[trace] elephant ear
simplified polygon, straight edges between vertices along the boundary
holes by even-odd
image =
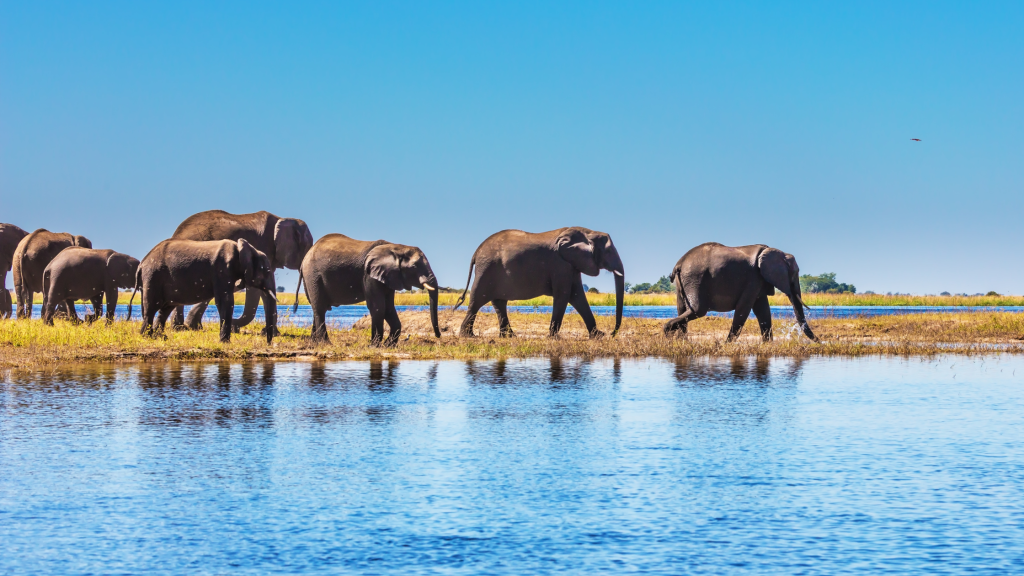
[[[250,286],[254,284],[255,266],[255,256],[253,247],[244,239],[240,239],[236,242],[239,259],[239,263],[242,269],[245,285]]]
[[[575,228],[565,230],[556,240],[556,245],[559,255],[582,273],[591,276],[597,276],[600,271],[599,261],[594,245],[584,232]]]
[[[364,269],[369,276],[394,290],[405,290],[412,287],[406,285],[402,272],[400,259],[391,247],[387,245],[381,245],[370,250],[366,257]]]
[[[790,261],[792,257],[777,249],[766,247],[759,255],[757,261],[759,272],[763,279],[788,296],[792,296],[792,288],[790,284],[790,271],[791,273]]]
[[[87,248],[91,249],[92,245],[91,241],[87,238],[77,234],[74,238],[74,242],[75,246]]]
[[[296,219],[284,218],[276,222],[274,233],[275,261],[271,264],[275,267],[283,267],[296,270],[301,264],[301,260],[304,255],[302,247],[305,234],[303,228]]]

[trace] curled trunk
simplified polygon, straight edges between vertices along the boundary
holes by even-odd
[[[438,314],[438,302],[439,298],[436,281],[433,286],[435,289],[429,291],[428,298],[429,296],[430,318],[431,324],[434,331],[435,337],[440,338],[441,334],[439,327]]]
[[[811,340],[815,342],[821,342],[818,338],[812,331],[806,319],[804,312],[804,304],[802,301],[802,296],[798,285],[792,287],[789,297],[793,306],[795,317],[804,334]]]
[[[622,275],[616,274],[614,278],[615,282],[616,307],[615,316],[615,327],[613,332],[613,336],[617,333],[620,327],[622,318],[624,295],[624,276]]]

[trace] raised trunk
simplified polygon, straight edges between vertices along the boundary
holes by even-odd
[[[436,337],[441,338],[441,333],[439,329],[438,314],[438,293],[436,281],[432,287],[436,288],[429,291],[430,320]]]

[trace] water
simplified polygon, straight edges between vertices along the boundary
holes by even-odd
[[[934,359],[611,361],[368,362],[232,364],[154,364],[6,374],[0,397],[0,573],[489,573],[622,572],[738,574],[1024,573],[1024,357]]]
[[[860,317],[930,313],[1009,312],[1024,313],[1024,306],[991,307],[987,306],[970,307],[966,306],[846,306],[834,307],[814,306],[805,314],[808,319]],[[337,328],[347,328],[368,313],[365,305],[336,306],[327,313],[327,325]],[[677,317],[675,306],[630,306],[623,308],[623,317],[665,319]],[[279,321],[298,326],[312,326],[312,309],[307,305],[300,305],[295,313],[291,313],[291,308],[279,307]],[[551,314],[552,306],[508,306],[509,312]],[[772,306],[772,318],[793,319],[794,314],[791,306]],[[615,306],[593,306],[592,311],[597,316],[614,316]],[[220,317],[212,305],[204,312],[204,322],[218,323]],[[427,311],[428,306],[397,306],[398,311]],[[79,305],[75,308],[81,316],[91,312],[91,305]],[[127,313],[127,305],[117,305],[116,313],[122,319]],[[262,306],[258,306],[256,320],[264,323],[265,318]],[[708,316],[732,317],[732,312],[709,312]],[[235,306],[235,318],[241,317],[244,306]],[[137,305],[133,311],[133,318],[138,319],[141,313]],[[480,310],[485,313],[494,313],[493,307],[487,306]],[[41,306],[34,306],[34,317],[39,317]],[[570,305],[566,313],[575,314],[574,309]],[[463,307],[459,310],[464,314],[467,308]],[[451,308],[442,306],[441,310]]]

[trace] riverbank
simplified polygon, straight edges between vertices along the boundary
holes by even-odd
[[[804,302],[809,306],[952,306],[1024,306],[1024,296],[952,296],[906,295],[844,294],[804,294]],[[676,306],[675,294],[662,294],[627,294],[624,298],[624,306]],[[395,305],[428,305],[428,296],[422,292],[395,293]],[[607,293],[587,294],[589,304],[593,306],[615,306],[615,295]],[[527,300],[509,301],[509,306],[552,306],[552,297],[545,296]],[[457,301],[460,293],[441,293],[439,297],[439,306],[451,306]],[[291,306],[295,301],[295,293],[277,293],[279,306]],[[769,298],[772,306],[791,306],[790,302],[786,296],[778,294]],[[119,304],[129,304],[131,291],[119,293]],[[244,305],[245,292],[235,293],[235,304]],[[304,294],[299,294],[299,305],[309,305]],[[35,294],[34,304],[42,304],[42,294]],[[139,305],[140,297],[136,295],[134,304]]]
[[[370,347],[368,318],[361,319],[352,329],[331,329],[331,344],[315,345],[308,340],[309,328],[281,326],[282,335],[268,346],[255,323],[234,336],[230,344],[221,344],[214,324],[208,323],[204,331],[168,332],[164,338],[150,338],[139,335],[139,322],[117,322],[107,327],[101,321],[89,326],[58,321],[51,328],[38,321],[0,321],[0,367],[45,368],[76,362],[141,362],[150,360],[355,359],[405,358],[416,359],[475,359],[549,357],[595,358],[600,357],[722,357],[743,356],[776,357],[966,354],[995,353],[1024,354],[1024,314],[1001,313],[931,314],[861,318],[824,319],[811,323],[823,344],[815,344],[798,335],[792,322],[775,320],[775,341],[766,344],[759,341],[757,323],[749,320],[738,342],[724,343],[731,321],[724,318],[703,318],[691,323],[687,339],[666,338],[662,333],[663,320],[625,318],[619,336],[590,340],[578,315],[567,315],[559,338],[547,338],[548,314],[511,314],[511,323],[518,337],[498,338],[496,316],[482,313],[477,320],[477,338],[455,337],[462,314],[443,313],[440,319],[443,331],[441,340],[433,338],[426,312],[402,312],[403,332],[399,344],[392,348]],[[610,333],[614,319],[599,316],[598,327]]]

